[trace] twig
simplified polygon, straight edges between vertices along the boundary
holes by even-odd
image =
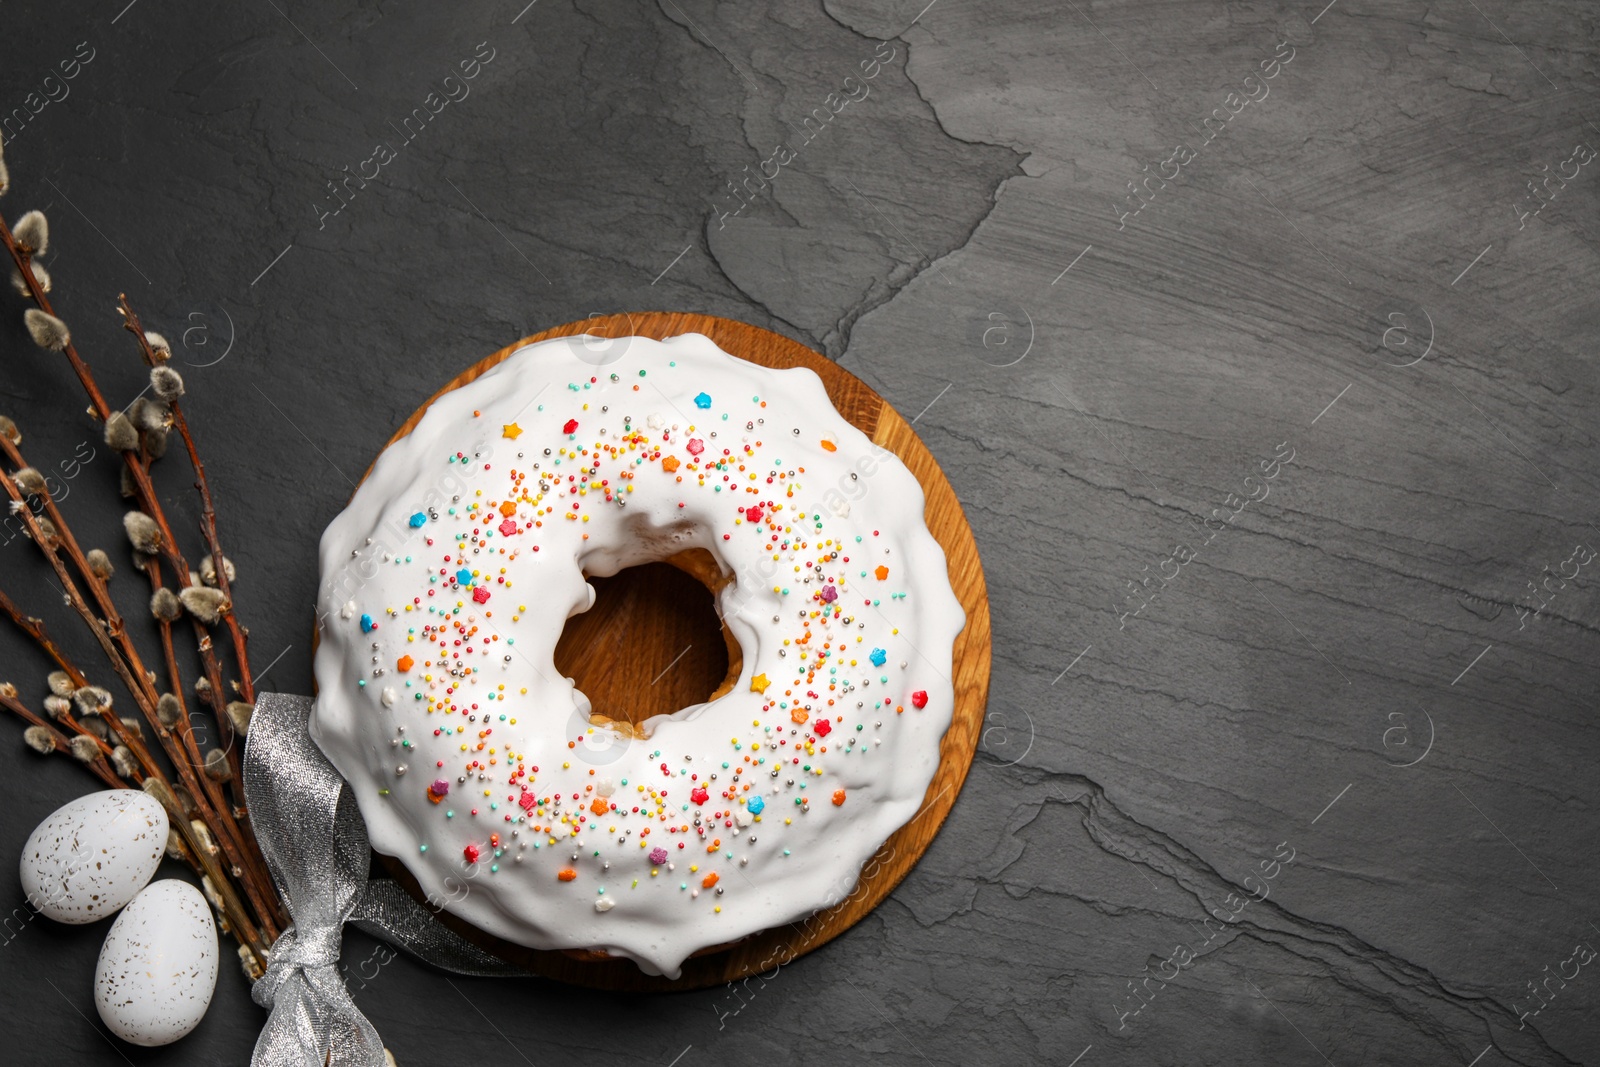
[[[33,638],[54,663],[70,677],[76,689],[90,684],[48,634],[41,619],[24,614],[4,592],[0,589],[0,611],[7,615],[17,627]]]
[[[105,582],[93,573],[85,556],[51,496],[46,492],[40,497],[47,517],[55,528],[61,546],[76,571],[91,591],[104,617],[107,634],[115,640],[131,675],[145,684],[129,688],[136,701],[142,696],[152,709],[156,696],[137,648],[128,635]],[[0,449],[19,469],[28,465],[17,444],[0,434]],[[87,684],[74,678],[77,685]]]
[[[38,519],[27,506],[23,492],[9,473],[0,470],[0,484],[17,507],[31,538],[35,541],[55,571],[67,602],[80,616],[96,638],[106,656],[130,693],[137,694],[143,691],[111,640],[106,628],[93,614],[56,551],[53,538],[47,537]],[[148,759],[148,752],[143,753],[147,773],[158,774],[160,769]],[[131,749],[139,754],[143,748],[135,749]]]
[[[94,634],[108,660],[128,691],[138,703],[141,695],[154,692],[147,675],[135,680],[133,669],[113,642],[108,627],[95,617],[57,551],[59,539],[47,536],[39,520],[27,505],[24,493],[10,473],[0,470],[0,485],[16,506],[29,533],[54,569],[67,601]],[[205,805],[202,814],[210,810],[203,792],[187,760],[181,759],[177,743],[156,716],[152,700],[149,705],[140,704],[146,720],[161,741],[168,757],[197,805]],[[161,770],[142,741],[131,733],[118,715],[107,709],[102,711],[102,718],[139,763],[147,777],[170,786]],[[231,865],[244,876],[247,867],[225,830],[220,838]],[[269,893],[256,904],[264,909],[263,922],[271,924],[276,911],[267,909],[266,902],[275,896]],[[84,567],[91,585],[104,586],[103,582],[88,571],[86,562]],[[219,810],[210,818],[220,826],[227,813]],[[265,881],[252,865],[250,877],[253,882]],[[0,435],[10,455],[16,447]],[[253,885],[249,895],[254,899],[261,895]]]
[[[202,501],[201,532],[207,544],[219,591],[229,606],[222,619],[230,634],[239,673],[238,693],[245,702],[255,703],[255,691],[248,658],[247,643],[248,630],[239,623],[233,604],[227,561],[218,538],[214,506],[204,466],[177,397],[165,401],[172,427],[177,430],[183,442],[196,478],[195,487]],[[209,696],[217,726],[220,745],[231,771],[229,790],[234,803],[235,820],[248,820],[242,791],[243,767],[237,738],[226,709],[228,698],[223,682],[220,664],[215,656],[209,630],[195,619],[197,642],[210,688]],[[166,362],[152,346],[138,316],[124,294],[118,294],[124,328],[136,338],[144,363],[152,369]],[[244,835],[241,843],[265,869],[265,862],[252,835]],[[148,471],[149,457],[144,455],[144,465]],[[276,902],[275,893],[268,898]]]
[[[182,677],[177,665],[170,622],[161,618],[158,623],[163,652],[172,686],[172,693],[180,707],[179,728],[174,731],[180,739],[199,785],[214,810],[229,816],[220,821],[218,837],[236,876],[240,879],[270,939],[275,940],[278,932],[276,894],[265,871],[265,861],[245,862],[247,853],[253,861],[260,854],[253,849],[254,837],[243,832],[234,810],[228,807],[220,785],[206,773],[204,761],[195,742],[183,692]],[[159,566],[152,559],[145,568],[153,591],[162,588]]]
[[[226,572],[225,557],[218,537],[214,505],[204,467],[180,403],[175,399],[168,402],[173,424],[183,441],[196,477],[195,486],[202,503],[201,529],[217,573],[217,587],[232,604],[230,581]],[[253,704],[255,699],[253,676],[249,666],[247,647],[248,630],[239,623],[235,612],[231,611],[224,618],[230,632],[240,676],[240,694],[245,701]],[[146,365],[153,367],[162,362],[148,341],[139,319],[124,294],[119,294],[119,306],[124,318],[124,328],[136,336]]]
[[[209,628],[190,610],[200,659],[231,774],[234,805],[226,803],[220,783],[206,774],[186,711],[174,731],[162,726],[155,674],[146,669],[137,646],[127,632],[104,577],[94,571],[47,491],[39,493],[44,515],[35,515],[17,479],[0,469],[0,484],[55,573],[67,604],[90,629],[107,660],[143,714],[182,785],[180,793],[166,777],[131,719],[125,723],[108,702],[96,702],[106,727],[144,775],[141,785],[161,802],[173,820],[186,858],[211,884],[218,907],[235,936],[257,959],[246,972],[257,978],[286,918],[247,820],[241,792],[242,768],[227,710],[228,693]],[[169,426],[179,431],[194,470],[203,508],[201,531],[218,574],[221,613],[231,637],[240,679],[235,689],[253,704],[254,686],[247,658],[247,631],[236,619],[210,491],[192,434],[175,397],[164,397]],[[151,479],[151,435],[140,432],[137,447],[120,449],[138,508],[154,525],[154,557],[144,566],[154,591],[161,588],[161,564],[171,569],[175,586],[184,591],[195,582]],[[27,614],[0,592],[0,610],[37,643],[80,691],[89,681],[47,634],[41,621]],[[62,351],[88,397],[91,415],[107,426],[115,413],[64,328],[61,336],[45,346]],[[21,244],[1,217],[0,237],[29,296],[43,314],[54,316],[53,308],[31,265],[34,249]],[[94,739],[97,757],[86,764],[110,785],[124,785],[113,764],[123,761],[108,743],[64,711],[58,718],[63,728]],[[52,748],[71,751],[73,742],[22,704],[7,685],[5,707],[48,732]],[[183,687],[168,620],[161,620],[162,651],[181,711]],[[154,367],[161,363],[126,299],[121,301],[125,327],[137,336],[146,363]],[[20,468],[26,465],[14,442],[2,435],[6,456]],[[235,880],[250,902],[247,908],[235,887]]]
[[[160,533],[159,550],[173,571],[175,582],[180,589],[190,586],[190,567],[180,549],[152,483],[148,467],[141,462],[138,450],[124,450],[123,455],[125,465],[132,475],[140,508],[156,523]],[[36,305],[47,314],[53,314],[53,307],[30,267],[31,255],[20,247],[5,220],[0,217],[0,243],[4,244]],[[69,339],[61,348],[90,400],[92,412],[102,424],[108,422],[113,410],[103,396],[90,369]],[[200,651],[210,673],[215,664],[215,656],[208,644]]]
[[[75,762],[79,762],[72,753],[70,743],[53,725],[27,707],[17,698],[10,695],[4,687],[0,687],[0,704],[31,725],[46,730],[53,741],[56,752],[71,756]],[[123,788],[127,785],[115,774],[102,753],[96,760],[82,764],[111,788]],[[93,737],[84,730],[85,735]]]

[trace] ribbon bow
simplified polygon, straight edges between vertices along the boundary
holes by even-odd
[[[305,697],[269,693],[259,698],[251,721],[244,763],[244,791],[259,844],[293,922],[270,949],[266,973],[252,988],[252,999],[272,1011],[254,1050],[251,1067],[385,1067],[385,1051],[377,1031],[352,1002],[338,969],[343,924],[350,922],[432,964],[461,974],[511,976],[527,974],[477,949],[441,925],[390,879],[368,880],[369,842],[359,811],[342,778],[310,738],[307,725],[313,701]]]

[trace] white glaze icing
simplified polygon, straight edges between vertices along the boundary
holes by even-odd
[[[953,713],[952,646],[965,621],[940,548],[923,523],[924,493],[903,464],[843,420],[810,369],[772,370],[734,358],[699,334],[665,340],[562,338],[524,347],[484,376],[437,399],[411,434],[389,447],[322,539],[314,738],[353,788],[375,849],[403,860],[432,902],[494,936],[539,949],[599,948],[671,977],[693,951],[801,918],[847,897],[866,859],[919,809]],[[742,674],[726,696],[646,721],[642,741],[588,723],[589,701],[552,664],[566,618],[592,607],[594,592],[583,575],[603,576],[692,547],[706,548],[733,578],[717,605],[743,652]]]

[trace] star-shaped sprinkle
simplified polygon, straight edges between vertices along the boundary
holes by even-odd
[[[750,685],[751,691],[763,694],[771,684],[766,675],[763,673],[752,677]]]
[[[522,434],[523,430],[517,423],[513,423],[503,425],[502,432],[504,438],[514,440]]]

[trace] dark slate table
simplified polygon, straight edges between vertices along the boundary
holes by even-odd
[[[1577,2],[1114,3],[1102,0],[540,3],[22,3],[6,5],[0,119],[16,188],[0,207],[48,210],[60,306],[114,397],[131,398],[143,377],[111,308],[121,290],[173,338],[208,457],[265,688],[308,690],[316,539],[392,429],[447,377],[516,337],[598,312],[682,308],[749,320],[815,345],[911,416],[966,504],[985,562],[996,627],[992,703],[980,754],[944,831],[894,897],[840,940],[750,987],[631,999],[525,981],[451,979],[348,935],[356,998],[403,1063],[536,1063],[1571,1064],[1600,1061],[1600,977],[1573,946],[1600,943],[1595,893],[1600,589],[1597,518],[1596,234],[1600,173],[1582,161],[1599,141],[1594,8]],[[264,1017],[229,964],[200,1030],[165,1051],[116,1045],[97,1027],[90,981],[103,930],[29,921],[11,861],[4,862],[0,1011],[13,1063],[241,1063]],[[80,529],[116,543],[115,478],[65,367],[30,347],[13,298],[0,326],[0,397],[43,462],[64,464]],[[0,855],[14,857],[38,819],[86,785],[72,766],[38,760],[15,740],[1,747]],[[8,586],[48,607],[50,591],[28,545],[9,534],[0,556]],[[37,693],[44,668],[10,631],[0,636],[4,676]],[[195,512],[183,477],[163,483],[180,514]]]

